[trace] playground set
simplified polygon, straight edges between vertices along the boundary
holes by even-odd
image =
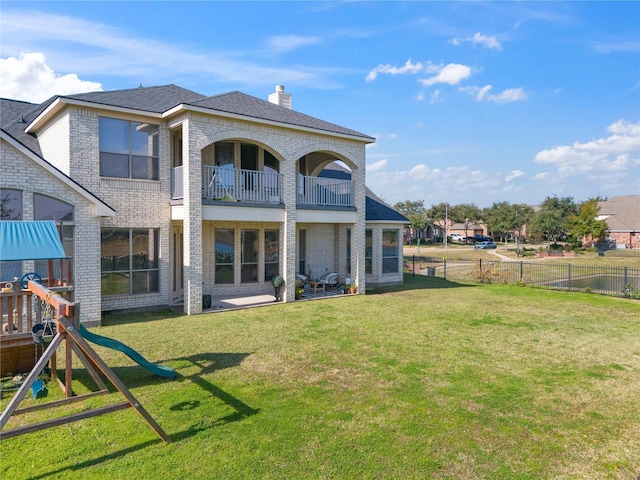
[[[170,438],[93,348],[89,342],[124,353],[140,365],[157,375],[171,379],[175,378],[175,371],[167,367],[151,363],[132,348],[116,340],[92,333],[80,324],[80,305],[70,300],[73,294],[73,286],[53,277],[52,261],[49,261],[49,276],[43,280],[36,272],[23,275],[19,282],[1,283],[0,296],[0,313],[3,323],[0,333],[0,365],[3,377],[10,373],[30,370],[24,379],[13,381],[13,396],[0,416],[0,440],[97,416],[132,407],[137,411],[163,441],[171,442]],[[36,423],[5,429],[11,417],[30,412],[80,402],[89,398],[110,393],[103,379],[107,379],[124,397],[124,401],[54,418]],[[76,395],[72,387],[73,358],[74,354],[84,366],[88,374],[97,386],[99,391]],[[65,394],[63,399],[39,403],[46,386],[42,378],[47,378],[50,383],[57,383]],[[11,248],[5,248],[4,235],[0,260],[24,260],[23,255],[39,258],[33,249],[23,249],[21,254],[11,254]],[[58,349],[64,345],[63,375],[61,380],[58,370]],[[18,407],[30,391],[37,403],[20,409]],[[65,256],[61,244],[58,255]]]

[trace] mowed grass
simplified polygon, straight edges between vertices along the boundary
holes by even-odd
[[[640,473],[640,303],[633,300],[504,285],[467,286],[436,278],[407,276],[404,287],[377,289],[369,294],[188,317],[167,312],[109,318],[108,324],[93,331],[125,342],[151,360],[175,368],[180,376],[174,381],[154,377],[118,352],[95,347],[174,441],[165,445],[133,409],[0,441],[1,478],[178,479],[421,479],[636,478]],[[79,393],[92,386],[80,366],[74,373]],[[92,406],[117,398],[116,394],[87,401]],[[34,419],[22,414],[10,424]],[[59,395],[50,384],[49,399]]]

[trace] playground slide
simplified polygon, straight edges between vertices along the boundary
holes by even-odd
[[[160,376],[172,379],[175,378],[176,372],[172,369],[168,367],[151,363],[136,351],[128,346],[116,340],[93,333],[88,330],[82,325],[80,325],[79,332],[86,340],[101,346],[119,351],[125,354],[137,363],[154,374]]]

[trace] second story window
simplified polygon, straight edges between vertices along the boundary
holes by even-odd
[[[111,177],[154,180],[159,180],[158,153],[158,126],[104,117],[100,117],[99,121],[100,135],[100,176]]]

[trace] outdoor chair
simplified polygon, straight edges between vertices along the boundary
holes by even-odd
[[[331,272],[323,275],[318,279],[317,283],[320,283],[325,285],[325,287],[336,287],[338,284],[338,273],[336,272]]]

